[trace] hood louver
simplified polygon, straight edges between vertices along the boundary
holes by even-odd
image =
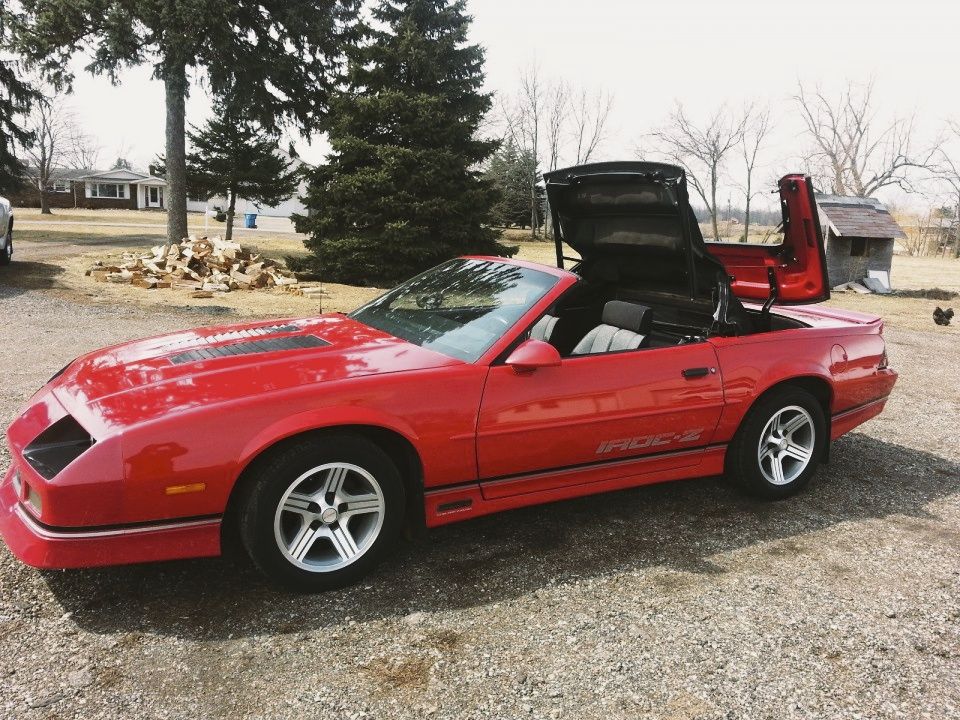
[[[293,336],[278,338],[268,338],[219,346],[194,349],[174,355],[169,358],[170,362],[176,365],[226,357],[289,350],[294,350],[323,347],[331,344],[318,337],[311,335]]]

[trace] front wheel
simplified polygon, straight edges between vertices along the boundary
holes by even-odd
[[[403,483],[395,465],[382,449],[363,437],[338,434],[299,442],[280,451],[259,467],[246,496],[240,515],[240,532],[245,548],[256,566],[271,579],[292,589],[309,592],[338,588],[355,582],[367,573],[392,547],[402,528],[405,504]]]
[[[728,451],[728,474],[748,492],[769,499],[784,498],[797,492],[808,483],[814,473],[823,454],[826,437],[826,424],[822,407],[815,397],[801,388],[785,387],[773,391],[750,410]]]

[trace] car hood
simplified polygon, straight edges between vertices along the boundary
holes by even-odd
[[[201,328],[140,340],[99,350],[76,359],[53,378],[48,388],[69,412],[85,416],[89,424],[117,425],[172,412],[311,384],[458,364],[463,362],[423,348],[335,313],[308,319],[281,320]]]

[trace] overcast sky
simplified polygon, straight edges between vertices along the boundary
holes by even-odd
[[[880,119],[916,113],[918,143],[930,142],[948,118],[960,119],[960,94],[956,90],[957,49],[960,32],[960,3],[942,0],[891,1],[887,0],[809,0],[793,3],[752,0],[677,0],[653,3],[636,0],[468,0],[474,19],[472,37],[486,48],[488,89],[511,96],[516,90],[519,74],[536,62],[543,76],[610,91],[615,97],[609,135],[601,150],[603,158],[634,158],[637,148],[649,147],[648,133],[663,123],[675,100],[681,101],[692,117],[704,116],[723,103],[738,107],[748,101],[771,105],[776,127],[765,155],[761,180],[782,169],[800,169],[797,159],[807,147],[791,99],[798,83],[819,84],[829,93],[838,92],[847,81],[875,81]],[[163,94],[161,85],[149,79],[150,69],[138,68],[122,74],[120,87],[112,87],[107,80],[78,73],[72,105],[85,126],[100,139],[102,164],[109,164],[121,150],[141,167],[163,148]],[[207,100],[197,88],[188,103],[188,120],[200,125],[210,108]],[[322,141],[300,145],[305,160],[322,160],[324,145]],[[908,199],[889,191],[887,200],[923,205],[923,198]]]

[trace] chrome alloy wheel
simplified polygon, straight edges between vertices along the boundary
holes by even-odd
[[[766,480],[774,485],[786,485],[797,479],[807,467],[812,459],[816,440],[816,434],[814,422],[808,411],[798,405],[791,405],[778,410],[765,426],[761,434],[758,450],[758,461],[761,472]]]
[[[309,470],[293,481],[281,498],[274,516],[274,533],[277,544],[283,555],[293,564],[311,572],[332,572],[350,565],[368,550],[380,534],[386,508],[382,489],[374,477],[360,466],[336,461]]]

